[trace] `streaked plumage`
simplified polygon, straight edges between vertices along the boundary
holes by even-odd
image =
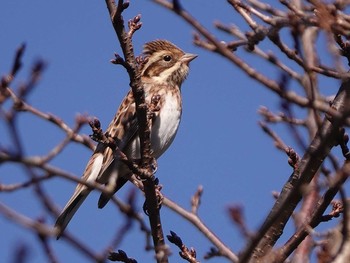
[[[159,110],[154,112],[154,118],[152,119],[151,136],[151,145],[154,159],[160,157],[170,145],[174,139],[180,122],[182,109],[181,92],[180,88],[188,73],[188,64],[197,56],[185,53],[180,49],[168,41],[162,40],[157,40],[145,44],[143,53],[146,61],[141,70],[141,79],[144,85],[145,95],[145,100],[149,105],[154,96],[158,96],[160,101],[156,104]],[[97,182],[102,184],[106,184],[106,189],[112,194],[108,196],[101,194],[98,204],[99,209],[106,205],[112,195],[126,183],[132,174],[126,166],[114,158],[112,149],[99,142],[83,173],[82,179],[91,182]],[[110,124],[106,132],[118,141],[118,147],[127,155],[130,160],[135,160],[140,158],[137,117],[135,113],[135,104],[131,89],[122,102],[114,118]],[[58,237],[61,235],[72,217],[90,192],[91,190],[84,185],[78,184],[73,195],[64,208],[57,220],[55,226],[58,230]]]

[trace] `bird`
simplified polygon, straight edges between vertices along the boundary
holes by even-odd
[[[188,75],[189,71],[189,63],[198,56],[197,55],[185,52],[169,41],[157,39],[146,43],[143,48],[143,62],[140,67],[141,81],[144,89],[145,101],[150,106],[155,99],[158,108],[153,112],[150,130],[151,151],[153,159],[157,159],[166,151],[173,141],[177,133],[182,113],[182,107],[181,86]],[[109,195],[102,193],[98,202],[98,207],[102,208],[107,204],[109,200],[131,177],[132,173],[127,166],[116,157],[115,150],[104,143],[99,142],[87,164],[82,176],[82,180],[92,183],[98,183],[104,185]],[[132,90],[130,89],[120,105],[113,119],[106,130],[105,135],[114,139],[118,148],[132,161],[140,159],[140,142],[138,134],[138,123],[136,115],[136,106]],[[92,190],[92,189],[83,184],[78,184],[73,194],[56,220],[55,227],[57,235],[57,239],[62,235],[68,224],[81,205]]]

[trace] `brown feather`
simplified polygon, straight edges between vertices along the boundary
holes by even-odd
[[[180,120],[182,107],[181,102],[181,95],[180,88],[188,73],[188,63],[196,57],[190,54],[186,54],[180,49],[168,41],[164,40],[155,40],[144,45],[144,49],[145,63],[141,70],[141,79],[144,86],[146,103],[152,106],[152,99],[156,96],[159,100],[156,106],[159,110],[154,110],[154,119],[152,120],[151,135],[152,150],[154,158],[158,158],[169,146],[174,139]],[[119,162],[116,158],[114,150],[103,144],[99,143],[88,163],[82,177],[83,180],[97,182],[102,184],[106,184],[106,188],[110,193],[109,195],[101,194],[98,205],[100,208],[106,205],[111,196],[125,184],[132,174],[126,165]],[[118,148],[126,154],[129,160],[140,159],[138,131],[135,103],[132,91],[130,90],[122,102],[115,116],[107,128],[106,135],[113,137],[118,143]],[[70,199],[57,220],[55,226],[58,230],[58,237],[62,234],[71,219],[91,190],[86,185],[78,184],[73,195]]]

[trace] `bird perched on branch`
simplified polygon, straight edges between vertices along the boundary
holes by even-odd
[[[152,112],[152,118],[150,132],[152,158],[158,159],[167,149],[174,139],[177,132],[181,117],[182,110],[181,87],[189,72],[189,63],[198,56],[186,53],[176,46],[168,41],[164,40],[155,40],[144,45],[143,56],[144,54],[144,63],[141,68],[141,81],[144,88],[146,104],[151,105],[155,99],[157,103],[157,109]],[[107,195],[102,193],[98,203],[98,208],[103,208],[107,203],[113,194],[121,188],[128,180],[132,174],[127,165],[116,158],[115,149],[105,144],[100,142],[97,146],[88,163],[83,174],[82,179],[91,183],[96,182],[106,185],[106,190],[111,194]],[[135,160],[140,159],[140,142],[138,134],[138,124],[136,114],[136,106],[132,91],[130,90],[122,102],[115,116],[106,131],[105,135],[114,139],[118,148],[127,156],[129,160]],[[72,196],[57,219],[55,226],[59,237],[63,232],[77,210],[91,191],[92,189],[82,184],[78,184]]]

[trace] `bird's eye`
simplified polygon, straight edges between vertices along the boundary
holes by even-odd
[[[163,58],[163,60],[168,62],[173,58],[169,55],[165,55]]]

